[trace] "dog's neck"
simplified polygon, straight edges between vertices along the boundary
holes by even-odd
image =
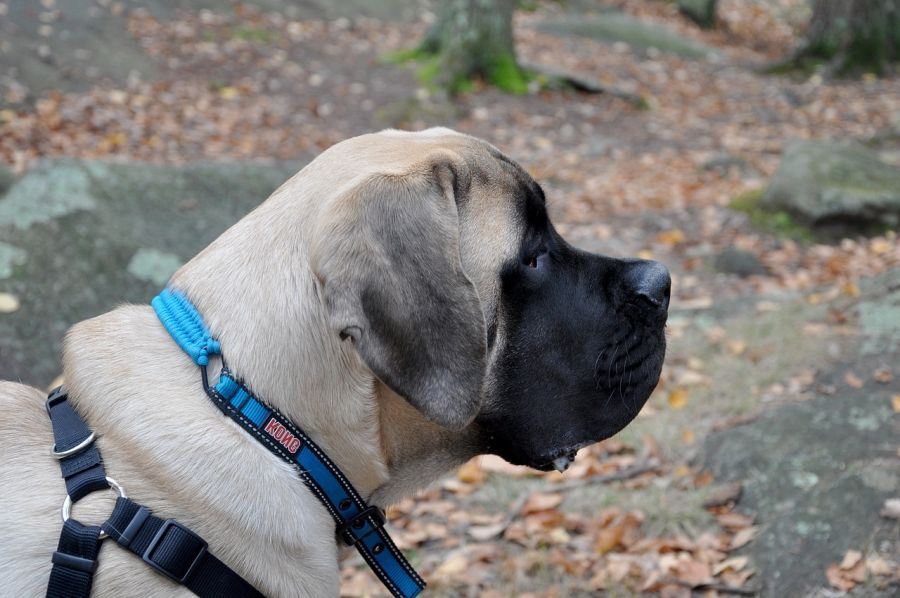
[[[276,230],[286,225],[263,206],[226,232],[173,277],[171,286],[186,292],[221,345],[226,364],[260,398],[301,426],[330,456],[366,497],[388,480],[388,470],[380,446],[378,409],[373,401],[374,381],[349,344],[330,332],[317,281],[313,278],[303,248],[289,232]],[[246,259],[249,254],[263,259]]]

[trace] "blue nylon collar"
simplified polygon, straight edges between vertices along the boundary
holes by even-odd
[[[414,598],[424,589],[425,583],[414,570],[396,546],[383,526],[384,518],[380,510],[366,503],[345,476],[320,448],[295,424],[275,409],[254,396],[248,388],[224,366],[216,384],[211,387],[207,384],[206,369],[211,355],[221,355],[221,347],[211,334],[199,313],[183,293],[166,288],[150,302],[159,319],[175,341],[201,369],[204,387],[215,405],[274,454],[294,466],[301,478],[334,518],[338,534],[347,544],[355,545],[365,561],[393,595],[399,598]]]

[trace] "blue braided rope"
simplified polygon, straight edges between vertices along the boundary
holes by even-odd
[[[200,366],[208,366],[209,356],[220,354],[221,350],[219,343],[214,339],[204,323],[200,315],[183,293],[166,288],[150,302],[161,322],[179,346]]]

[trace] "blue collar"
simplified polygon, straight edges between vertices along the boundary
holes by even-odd
[[[211,355],[221,355],[221,346],[213,338],[196,309],[182,292],[165,289],[150,302],[159,319],[176,342],[201,369],[204,389],[217,407],[277,456],[294,466],[307,486],[322,503],[336,522],[338,536],[345,542],[356,547],[366,562],[392,594],[399,598],[413,598],[424,589],[425,583],[406,560],[383,527],[385,520],[381,510],[365,502],[346,477],[321,449],[296,425],[278,411],[257,398],[225,365],[215,386],[209,386],[206,369]]]

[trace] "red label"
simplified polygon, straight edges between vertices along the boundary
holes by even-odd
[[[300,446],[301,441],[295,436],[283,425],[273,417],[268,422],[263,430],[273,438],[289,452],[294,455]]]

